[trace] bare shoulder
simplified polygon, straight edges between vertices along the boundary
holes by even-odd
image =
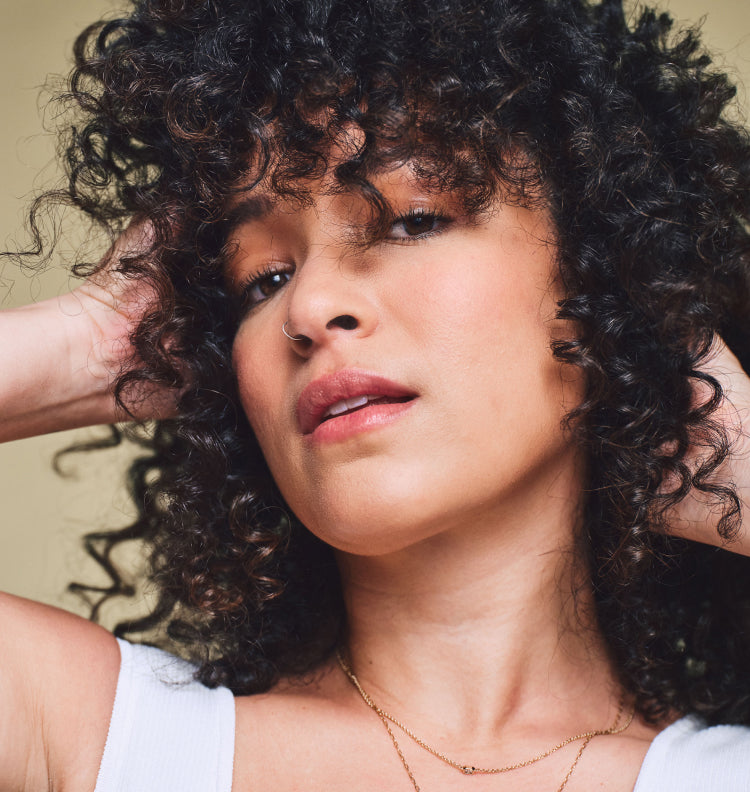
[[[118,645],[112,635],[100,627],[64,611],[10,595],[0,594],[0,725],[0,792],[37,789],[93,791],[101,755],[103,751],[116,688],[120,661]]]

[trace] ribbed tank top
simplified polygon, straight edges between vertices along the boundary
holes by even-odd
[[[122,664],[105,748],[94,792],[231,792],[234,744],[234,697],[227,688],[209,689],[192,679],[196,668],[160,650],[119,640]]]

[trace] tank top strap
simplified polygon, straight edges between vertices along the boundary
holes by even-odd
[[[655,738],[646,755],[633,792],[748,792],[750,788],[750,728],[742,726],[722,725],[708,727],[699,717],[687,716],[670,725]]]
[[[131,644],[120,639],[121,666],[106,744],[94,792],[231,792],[234,749],[235,715],[233,694],[226,688],[209,689],[194,679],[195,667],[156,648]]]

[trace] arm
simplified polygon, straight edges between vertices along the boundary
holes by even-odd
[[[46,789],[93,789],[106,735],[119,669],[119,651],[112,635],[90,622],[62,611],[13,596],[0,594],[0,792]],[[111,392],[115,377],[133,355],[128,336],[153,299],[152,289],[117,274],[115,265],[121,255],[147,249],[149,241],[144,227],[132,227],[107,256],[107,266],[72,293],[23,308],[0,312],[0,417],[0,439],[9,440],[46,432],[121,419]],[[152,398],[138,401],[142,419],[167,414],[173,407],[171,396],[153,393]]]
[[[0,792],[16,792],[42,790],[93,790],[104,746],[119,673],[119,651],[114,637],[104,629],[81,618],[48,606],[0,593],[0,621],[3,636],[0,640]]]
[[[716,530],[719,516],[715,504],[701,493],[693,491],[667,515],[674,534],[697,541],[722,547],[739,554],[750,555],[750,380],[731,351],[722,342],[706,368],[708,372],[718,379],[725,393],[725,398],[714,417],[723,424],[727,432],[731,447],[730,455],[713,476],[720,483],[734,483],[742,505],[742,526],[736,538],[728,543],[722,540]]]
[[[0,383],[0,442],[59,430],[112,422],[127,418],[117,409],[112,392],[113,380],[133,355],[128,336],[154,297],[151,290],[142,284],[119,275],[112,266],[108,266],[73,292],[35,304],[0,312],[0,369],[3,373]],[[147,226],[131,226],[107,256],[113,266],[121,255],[147,248],[149,240]],[[154,393],[139,401],[138,418],[165,417],[173,408],[173,398],[168,394]]]

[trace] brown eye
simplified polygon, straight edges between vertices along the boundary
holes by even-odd
[[[257,305],[271,297],[288,283],[291,277],[292,273],[288,271],[271,271],[259,273],[250,280],[244,287],[242,301],[245,309],[251,309]]]
[[[255,285],[255,289],[260,297],[268,297],[283,286],[288,280],[288,273],[274,273],[274,274],[261,278]]]
[[[447,219],[432,211],[424,210],[416,210],[401,216],[394,221],[389,232],[388,238],[394,240],[416,240],[428,237],[443,230],[448,223]]]
[[[415,215],[405,218],[402,222],[404,230],[407,234],[415,236],[435,229],[436,220],[434,216],[426,215]]]

